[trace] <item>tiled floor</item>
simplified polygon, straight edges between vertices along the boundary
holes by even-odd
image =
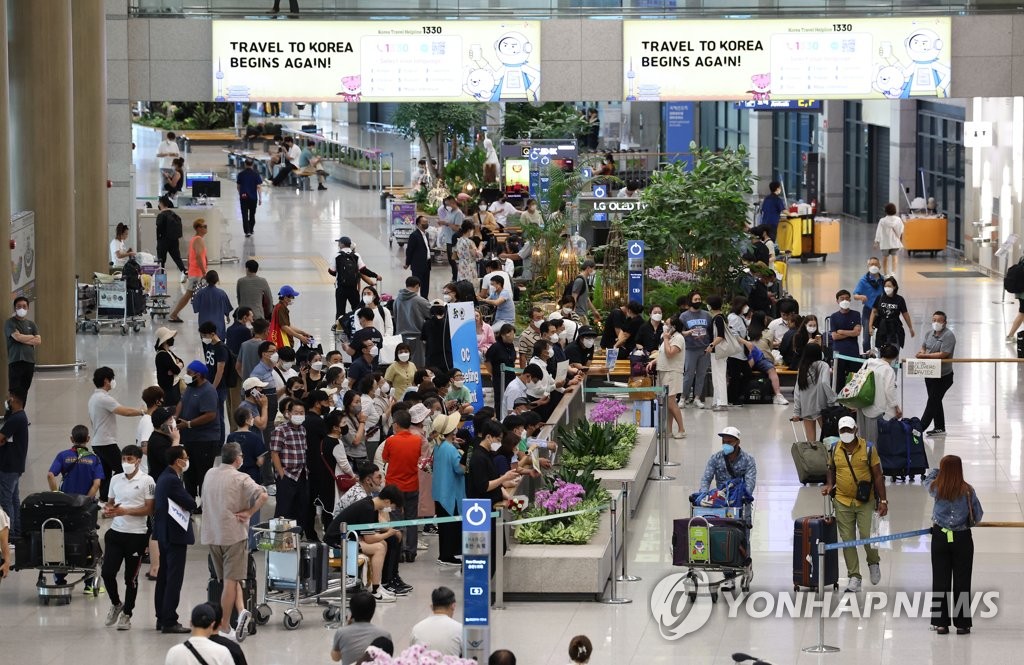
[[[861,619],[848,614],[826,622],[825,639],[843,650],[827,657],[800,653],[816,641],[816,619],[727,617],[728,607],[720,601],[703,629],[678,641],[663,640],[649,610],[649,596],[659,580],[673,572],[668,551],[671,520],[686,514],[686,495],[696,486],[705,460],[718,444],[715,432],[728,423],[745,432],[743,447],[757,457],[759,468],[753,550],[756,574],[752,591],[790,591],[792,518],[821,510],[819,490],[798,486],[789,453],[789,408],[759,405],[719,414],[686,410],[687,441],[672,441],[673,481],[650,484],[629,534],[630,571],[644,580],[619,587],[633,604],[613,607],[594,603],[512,603],[493,614],[492,646],[513,649],[523,664],[564,664],[568,641],[574,634],[587,633],[595,644],[594,664],[689,662],[727,664],[733,651],[747,651],[776,664],[855,664],[1013,662],[1018,657],[1024,605],[1015,592],[1024,560],[1024,531],[1017,529],[976,529],[975,591],[1000,591],[997,618],[979,621],[971,637],[938,636],[928,630],[926,620],[892,616],[891,607]],[[386,275],[383,290],[393,293],[400,287],[402,258],[387,246],[387,231],[377,195],[331,183],[327,192],[272,191],[258,214],[256,235],[242,247],[238,212],[230,199],[223,208],[234,229],[235,253],[258,256],[273,287],[289,282],[303,292],[293,307],[293,321],[328,341],[333,307],[332,284],[321,268],[335,254],[334,237],[352,236],[368,265]],[[40,607],[36,601],[32,572],[21,572],[0,584],[0,645],[5,663],[159,663],[175,638],[152,631],[152,584],[143,580],[135,626],[130,633],[105,633],[106,598],[75,597],[70,607]],[[1017,365],[958,365],[955,384],[946,399],[948,436],[927,442],[933,464],[945,453],[960,454],[991,521],[1021,521],[1022,429]],[[44,489],[47,466],[75,423],[86,422],[91,369],[104,364],[114,368],[120,381],[115,395],[126,404],[137,404],[142,388],[154,383],[151,327],[136,335],[79,336],[79,357],[88,364],[84,372],[37,375],[30,403],[33,442],[21,494]],[[1013,350],[1002,341],[1013,305],[996,305],[1002,294],[999,280],[924,278],[918,272],[960,270],[955,259],[912,258],[901,263],[902,288],[918,328],[926,328],[932,310],[944,309],[958,338],[958,357],[1009,358]],[[837,288],[852,288],[870,251],[871,227],[844,225],[844,251],[826,261],[791,265],[789,287],[807,311],[829,314]],[[317,611],[308,610],[299,631],[285,632],[278,618],[244,645],[250,663],[327,662],[331,639]],[[452,571],[435,569],[434,538],[427,537],[431,550],[403,568],[403,577],[417,588],[410,597],[380,609],[375,620],[391,631],[398,645],[405,645],[411,625],[428,612],[430,588],[445,583],[461,593],[461,579]],[[927,540],[918,538],[898,542],[883,555],[881,592],[928,590],[931,581]],[[894,532],[927,526],[931,504],[918,485],[889,487]],[[192,549],[181,611],[205,598],[206,553],[199,547]],[[904,410],[919,415],[925,401],[922,381],[906,380]],[[226,169],[219,151],[199,148],[189,156],[194,168]],[[186,357],[199,351],[193,320],[187,314],[176,346]],[[139,157],[139,195],[152,195],[156,181],[152,159]],[[242,266],[232,263],[218,268],[230,295]],[[136,155],[152,155],[156,141],[140,135]],[[119,422],[124,441],[133,438],[134,419]]]

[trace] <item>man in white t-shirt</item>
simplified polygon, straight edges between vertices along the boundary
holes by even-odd
[[[93,382],[96,389],[88,401],[88,409],[91,425],[93,450],[103,463],[104,478],[101,482],[100,493],[100,503],[107,503],[109,480],[122,470],[120,465],[121,453],[118,443],[116,416],[139,417],[146,415],[144,410],[120,405],[109,393],[117,387],[114,372],[111,368],[103,366],[96,369],[93,376]]]
[[[433,590],[431,596],[433,614],[418,623],[413,627],[410,641],[411,645],[421,644],[434,651],[457,658],[462,656],[463,645],[462,640],[463,627],[461,623],[453,619],[456,601],[455,593],[449,588],[442,586]]]
[[[129,630],[138,590],[138,575],[141,557],[147,548],[149,539],[147,517],[153,514],[155,498],[155,480],[140,468],[143,455],[141,448],[135,445],[126,445],[122,451],[121,465],[125,472],[116,475],[111,479],[109,489],[109,500],[102,511],[106,517],[114,517],[111,526],[105,535],[102,575],[111,605],[106,618],[105,626],[117,625],[117,630]],[[122,604],[118,590],[117,575],[124,563],[125,597]]]
[[[191,635],[185,642],[172,646],[166,654],[165,665],[201,665],[204,661],[206,665],[235,665],[231,653],[227,648],[209,639],[217,629],[216,614],[214,608],[207,603],[203,603],[193,608],[191,620],[192,628]]]
[[[167,132],[165,139],[159,144],[156,155],[159,160],[159,165],[161,172],[167,172],[168,174],[173,171],[172,160],[181,156],[174,132]]]

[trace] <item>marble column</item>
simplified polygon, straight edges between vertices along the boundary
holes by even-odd
[[[107,224],[108,211],[107,174],[106,69],[104,0],[75,0],[72,4],[72,31],[74,123],[74,208],[76,212],[74,262],[76,273],[84,279],[96,271],[106,271],[109,262]]]
[[[37,354],[38,365],[70,365],[76,361],[75,337],[74,284],[75,203],[74,190],[75,176],[72,77],[72,12],[70,0],[33,0],[29,2],[17,1],[8,3],[10,27],[9,31],[10,81],[12,132],[13,177],[12,188],[13,210],[31,210],[35,213],[36,293],[34,316],[44,340]],[[101,168],[91,161],[76,166],[82,169]]]
[[[9,142],[5,139],[9,136],[8,49],[6,38],[0,44],[0,139],[0,163],[3,167],[0,179],[0,283],[5,285],[4,290],[0,292],[0,311],[6,312],[7,303],[12,284],[11,271],[11,254],[9,245],[11,208],[11,187],[10,178],[13,171],[7,167],[9,160]],[[0,344],[0,384],[6,392],[7,382],[7,367],[6,344]],[[0,2],[0,35],[7,36],[7,9],[6,2]]]

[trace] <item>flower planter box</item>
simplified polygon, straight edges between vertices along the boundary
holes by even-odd
[[[330,177],[343,183],[366,189],[377,186],[377,171],[373,169],[363,169],[354,167],[335,161],[326,161],[325,167]],[[393,172],[394,182],[399,185],[405,182],[405,176],[404,172],[397,170]],[[391,185],[391,171],[385,170],[383,173],[384,187]]]
[[[610,491],[615,490],[621,490],[623,481],[628,481],[630,485],[630,494],[629,499],[630,515],[634,515],[637,510],[653,468],[656,462],[657,451],[656,432],[655,428],[639,428],[636,442],[627,465],[617,470],[596,470],[593,475],[600,480],[602,487]]]

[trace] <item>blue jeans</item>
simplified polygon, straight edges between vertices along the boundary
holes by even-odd
[[[20,478],[22,474],[17,472],[0,472],[0,506],[8,515],[11,523],[10,532],[10,537],[16,537],[21,535],[20,528],[20,507],[19,484]]]

